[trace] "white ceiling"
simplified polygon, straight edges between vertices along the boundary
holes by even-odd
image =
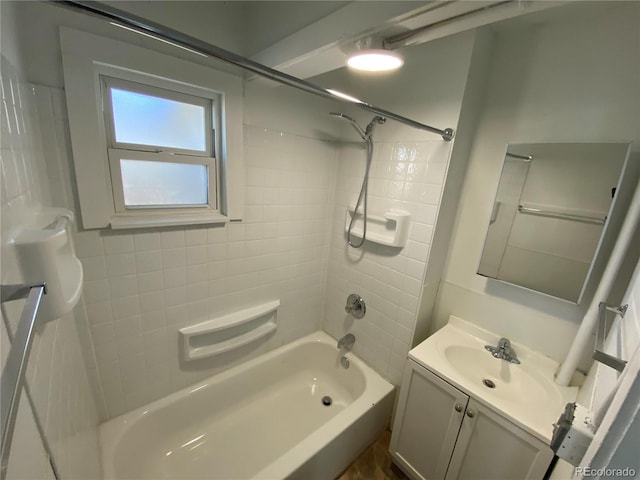
[[[457,0],[449,1],[435,0],[431,1],[368,1],[340,2],[341,6],[332,11],[328,9],[323,11],[326,15],[296,30],[289,25],[289,34],[252,55],[253,60],[299,78],[308,78],[343,67],[348,54],[358,49],[358,42],[371,37],[380,41],[396,39],[393,43],[385,44],[386,48],[402,50],[409,47],[495,22],[562,5],[566,0],[538,2],[530,2],[495,0]],[[263,11],[268,11],[281,22],[281,17],[286,16],[292,2],[274,2],[281,5],[271,7],[272,2],[257,2]],[[409,38],[397,38],[410,33]]]
[[[403,33],[430,26],[426,31],[394,42],[388,46],[401,52],[408,47],[490,23],[563,4],[568,0],[531,2],[496,0],[454,0],[402,1],[398,0],[336,1],[241,1],[204,1],[182,0],[158,1],[149,0],[141,1],[112,0],[105,3],[211,43],[298,78],[309,78],[343,67],[347,54],[357,49],[357,42],[372,36],[381,40]]]

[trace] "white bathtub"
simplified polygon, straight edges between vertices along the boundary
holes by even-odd
[[[100,434],[105,479],[279,479],[330,480],[340,474],[388,425],[393,403],[393,387],[351,353],[347,355],[351,366],[345,370],[340,364],[335,340],[321,331],[308,336],[263,355],[101,425]],[[333,399],[330,406],[323,405],[322,398],[328,395]]]

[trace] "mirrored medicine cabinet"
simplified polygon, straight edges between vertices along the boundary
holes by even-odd
[[[497,191],[488,226],[478,274],[576,303],[581,301],[598,258],[607,258],[611,251],[629,204],[628,183],[637,183],[637,169],[627,169],[630,147],[629,143],[529,143],[507,145]],[[625,172],[636,179],[625,183]]]

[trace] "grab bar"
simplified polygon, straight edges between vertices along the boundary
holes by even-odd
[[[18,285],[1,286],[1,298],[3,302],[27,297],[12,343],[1,377],[0,386],[0,395],[2,432],[0,448],[1,456],[1,478],[5,479],[21,393],[35,329],[37,313],[42,297],[46,292],[46,284],[32,286]]]
[[[519,204],[518,211],[520,213],[543,216],[562,219],[587,223],[600,224],[605,224],[606,218],[573,214],[552,211],[528,207]]]
[[[620,372],[624,370],[627,362],[604,352],[604,344],[606,333],[606,312],[610,311],[623,318],[629,305],[620,306],[610,305],[602,301],[599,305],[598,326],[596,332],[596,342],[594,352],[592,358],[596,361],[604,364]]]

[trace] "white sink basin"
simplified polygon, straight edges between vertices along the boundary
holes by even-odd
[[[550,441],[553,429],[552,424],[563,410],[566,403],[575,401],[577,393],[577,387],[562,387],[555,383],[554,374],[558,367],[557,362],[516,343],[512,347],[521,363],[515,364],[493,357],[484,345],[497,345],[500,336],[487,331],[456,317],[452,317],[447,325],[409,352],[409,357],[449,382],[478,401],[499,412],[542,440]]]
[[[524,403],[533,407],[542,403],[556,403],[560,401],[561,397],[552,379],[547,379],[536,370],[531,368],[526,360],[520,364],[515,364],[494,357],[481,345],[473,347],[457,345],[452,345],[444,348],[444,355],[453,368],[463,377],[469,381],[487,389],[486,396],[496,396],[507,402]]]

